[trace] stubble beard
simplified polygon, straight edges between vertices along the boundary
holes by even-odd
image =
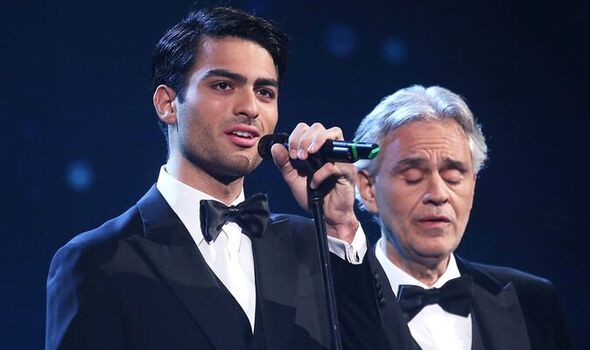
[[[180,151],[183,157],[189,161],[192,166],[204,172],[221,183],[228,185],[248,175],[258,167],[262,160],[259,156],[251,160],[245,155],[224,154],[221,150],[202,149],[196,149],[192,148],[185,143],[181,143],[182,145]]]

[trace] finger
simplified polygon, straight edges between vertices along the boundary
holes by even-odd
[[[333,127],[327,130],[321,123],[317,122],[309,126],[304,123],[299,123],[289,137],[289,156],[293,159],[299,159],[303,160],[307,159],[309,154],[313,154],[318,152],[327,140],[343,140],[343,131],[338,127]]]
[[[293,133],[290,138],[290,148],[292,144],[292,146],[295,150],[295,157],[301,160],[307,159],[308,155],[307,150],[309,146],[318,135],[325,131],[325,129],[322,124],[316,122],[310,126],[301,122]]]
[[[337,127],[327,129],[320,123],[316,122],[304,131],[300,136],[298,145],[297,156],[300,159],[307,159],[309,154],[317,153],[319,150],[328,139],[335,140],[342,140],[343,138],[342,130]]]
[[[300,122],[302,123],[298,123],[294,130],[291,133],[289,137],[288,143],[289,149],[289,157],[292,159],[297,159],[297,155],[299,143],[299,141],[302,136],[309,127],[306,123]]]
[[[299,136],[297,144],[297,157],[302,160],[308,159],[308,149],[311,143],[316,142],[317,138],[321,136],[326,130],[324,126],[320,123],[316,122],[303,131]]]
[[[318,152],[327,140],[343,140],[343,135],[342,130],[338,127],[333,127],[329,129],[323,129],[323,125],[322,128],[323,130],[318,129],[314,130],[314,135],[309,135],[312,141],[306,149],[307,153],[314,154]]]

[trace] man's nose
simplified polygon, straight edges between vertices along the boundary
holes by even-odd
[[[438,206],[447,203],[449,199],[448,193],[448,189],[447,185],[443,179],[437,173],[431,177],[426,191],[423,198],[423,204],[432,204]]]
[[[237,115],[241,115],[246,116],[251,119],[257,118],[259,114],[259,109],[257,96],[255,91],[247,90],[243,90],[239,95],[236,102],[235,107],[234,113]]]

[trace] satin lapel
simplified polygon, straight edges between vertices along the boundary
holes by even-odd
[[[371,267],[375,289],[375,295],[381,320],[381,323],[385,330],[385,334],[389,343],[393,349],[401,348],[399,349],[421,349],[411,335],[405,316],[402,313],[390,283],[385,273],[375,255],[372,249],[368,249],[366,257]]]
[[[473,311],[475,315],[474,319],[478,322],[479,329],[485,350],[523,350],[530,349],[530,345],[526,326],[515,289],[511,283],[502,285],[494,278],[467,261],[457,257],[457,263],[461,274],[471,275],[474,281],[473,296]]]
[[[484,350],[486,349],[483,343],[483,339],[480,328],[479,324],[482,322],[478,321],[476,316],[473,312],[471,315],[472,323],[472,344],[471,349],[474,350]]]
[[[147,260],[159,274],[164,282],[168,284],[171,290],[185,307],[198,325],[209,338],[212,344],[216,349],[231,350],[247,348],[240,337],[227,336],[235,330],[222,315],[231,311],[223,300],[219,285],[213,273],[203,258],[189,233],[158,191],[154,186],[137,204],[141,216],[144,223],[144,237],[135,236],[134,241]]]
[[[279,221],[272,221],[262,237],[252,239],[252,245],[256,275],[257,307],[261,308],[261,313],[266,340],[267,350],[288,349],[294,324],[295,312],[294,300],[296,277],[296,261],[288,219]]]

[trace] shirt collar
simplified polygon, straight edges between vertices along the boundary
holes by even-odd
[[[452,279],[460,277],[460,273],[453,253],[451,254],[447,268],[440,278],[436,281],[434,285],[430,287],[415,278],[397,266],[390,260],[387,258],[386,251],[386,241],[383,237],[378,240],[375,249],[376,257],[383,268],[389,280],[392,289],[397,298],[398,289],[400,285],[412,285],[419,286],[426,289],[442,287],[445,283]]]
[[[159,191],[187,229],[191,235],[196,244],[200,245],[204,239],[200,226],[200,201],[213,199],[222,202],[208,194],[198,190],[183,183],[176,179],[166,171],[165,164],[160,169],[159,175],[156,186]],[[245,197],[243,187],[240,194],[230,205],[236,205],[244,201]]]

